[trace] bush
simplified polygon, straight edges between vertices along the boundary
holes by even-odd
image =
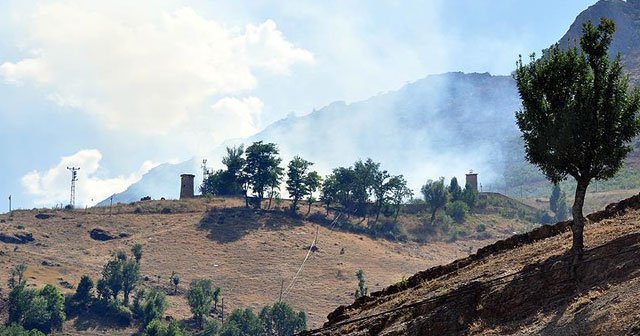
[[[13,324],[6,326],[0,325],[0,336],[45,336],[45,334],[38,330],[34,329],[29,331],[25,329],[21,326],[17,324]]]
[[[26,288],[26,284],[23,282],[12,289],[9,295],[9,323],[21,323],[26,329],[36,329],[47,334],[53,330],[60,330],[66,317],[64,310],[64,297],[58,289],[51,285],[47,285],[41,290],[30,289]]]
[[[476,226],[476,231],[479,232],[485,232],[486,230],[486,225],[483,223],[481,223]]]
[[[448,206],[446,210],[447,214],[453,218],[457,223],[463,223],[469,210],[468,206],[465,202],[458,200],[459,201],[455,201]]]

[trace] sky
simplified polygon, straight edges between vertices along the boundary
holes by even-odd
[[[596,1],[435,0],[431,1],[265,1],[171,0],[143,1],[54,1],[0,0],[0,140],[3,144],[0,183],[0,213],[8,209],[8,197],[12,194],[13,208],[48,207],[69,202],[70,166],[80,166],[76,204],[88,206],[125,189],[150,169],[164,162],[176,162],[202,156],[227,139],[251,136],[273,122],[292,114],[301,116],[338,100],[354,103],[432,74],[456,71],[510,75],[518,56],[538,52],[560,39],[578,14]]]

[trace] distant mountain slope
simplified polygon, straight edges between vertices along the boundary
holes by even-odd
[[[336,102],[304,116],[292,116],[274,123],[251,138],[231,140],[228,144],[249,143],[259,140],[278,143],[285,162],[296,154],[316,163],[314,168],[325,174],[338,165],[348,165],[357,159],[370,157],[379,162],[393,174],[404,174],[415,190],[429,178],[460,176],[470,168],[478,171],[485,190],[498,191],[511,196],[545,195],[548,183],[535,167],[525,162],[519,131],[515,125],[514,114],[521,104],[512,77],[476,73],[466,74],[457,72],[430,76],[406,85],[398,90],[381,94],[364,101],[352,103]],[[635,84],[640,84],[640,0],[602,0],[580,13],[565,35],[558,41],[562,47],[574,45],[581,34],[582,23],[588,20],[597,23],[602,16],[612,18],[618,26],[611,48],[612,55],[620,52],[626,70]],[[177,171],[169,172],[171,165],[156,168],[153,175],[146,176],[117,198],[134,200],[147,195],[154,197],[178,195],[177,186],[172,194],[166,192],[163,185],[177,185],[179,178]],[[606,190],[626,188],[635,184],[633,170],[640,166],[640,152],[631,153],[626,170],[602,187]],[[210,163],[216,164],[220,161],[224,147],[214,149],[208,158]],[[194,160],[187,172],[199,172]],[[153,183],[148,180],[155,175]]]
[[[137,201],[146,196],[150,196],[155,199],[159,199],[163,197],[167,199],[174,199],[178,198],[180,189],[180,174],[187,173],[193,173],[197,163],[193,159],[176,164],[166,163],[153,168],[148,172],[137,182],[128,187],[125,191],[113,195],[113,203],[127,203]],[[111,201],[109,197],[95,206],[108,206]]]
[[[567,32],[558,42],[563,47],[572,46],[579,42],[582,31],[582,24],[590,20],[595,24],[599,23],[600,18],[605,17],[612,19],[616,24],[617,29],[612,42],[610,51],[610,55],[614,56],[619,52],[622,57],[622,61],[631,78],[634,82],[639,83],[640,79],[640,0],[602,0],[591,6],[578,15],[576,19]]]
[[[493,76],[487,73],[476,73],[466,74],[457,72],[430,76],[406,85],[397,91],[380,94],[367,100],[350,104],[336,102],[304,116],[291,116],[269,126],[261,132],[247,139],[229,141],[230,145],[241,142],[247,144],[259,140],[277,143],[285,163],[296,154],[316,163],[314,168],[325,175],[338,165],[351,165],[355,160],[369,157],[382,163],[384,168],[395,174],[404,174],[415,189],[429,178],[460,176],[470,169],[480,172],[481,180],[486,182],[501,176],[505,157],[502,144],[509,138],[517,139],[518,133],[514,120],[514,112],[519,108],[519,101],[513,78],[506,76]],[[130,201],[149,195],[153,197],[177,197],[179,174],[187,172],[194,173],[196,165],[194,161],[183,166],[165,165],[154,169],[123,193],[115,196],[117,200]],[[217,148],[208,159],[210,163],[220,162],[223,148]]]

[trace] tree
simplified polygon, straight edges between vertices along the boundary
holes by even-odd
[[[248,185],[256,195],[256,207],[261,209],[261,203],[264,196],[264,192],[269,188],[273,188],[282,175],[282,168],[278,167],[282,160],[277,156],[279,152],[275,143],[265,143],[259,141],[254,143],[246,149],[246,164],[243,171]]]
[[[180,278],[176,272],[174,271],[172,271],[172,273],[169,279],[171,285],[173,286],[174,290],[174,295],[178,293],[177,292],[178,286],[180,282]]]
[[[306,329],[306,314],[302,311],[296,312],[287,304],[283,302],[279,302],[271,306],[264,306],[259,315],[263,328],[263,335],[274,336],[291,336]]]
[[[368,288],[365,286],[365,282],[364,273],[361,269],[356,272],[356,276],[358,280],[358,288],[355,292],[355,298],[357,299],[364,296],[367,296],[368,292]]]
[[[64,313],[64,298],[59,290],[51,285],[46,285],[40,290],[30,289],[26,288],[26,284],[22,283],[12,289],[9,295],[9,323],[14,323],[22,325],[27,329],[36,329],[47,334],[53,330],[60,330],[66,317]]]
[[[116,299],[118,295],[122,289],[123,285],[123,267],[122,269],[123,262],[121,259],[115,258],[108,261],[103,268],[102,274],[102,278],[106,286],[110,291],[110,293],[113,299]]]
[[[451,181],[450,182],[448,190],[452,201],[456,201],[461,199],[462,195],[462,189],[459,184],[456,177],[452,177]]]
[[[431,219],[430,221],[433,226],[437,210],[444,207],[448,201],[448,192],[444,184],[444,178],[442,177],[436,181],[428,180],[426,184],[422,186],[421,191],[424,197],[425,201],[431,210]]]
[[[296,156],[288,163],[287,178],[287,186],[286,188],[292,200],[291,207],[291,211],[295,214],[299,200],[303,198],[309,194],[309,189],[307,184],[308,170],[313,163],[309,161],[305,160],[298,156]]]
[[[81,308],[86,309],[89,305],[93,299],[93,295],[92,291],[94,284],[91,278],[87,275],[83,275],[72,298],[75,303]]]
[[[538,167],[552,183],[557,183],[571,176],[576,180],[575,200],[572,208],[573,222],[571,227],[573,234],[572,251],[575,257],[574,263],[580,259],[583,249],[583,233],[585,221],[583,214],[584,199],[588,185],[593,180],[604,180],[612,177],[620,169],[624,159],[631,150],[630,142],[640,131],[639,122],[636,114],[640,108],[640,91],[628,92],[628,78],[624,75],[619,54],[611,61],[607,54],[615,29],[613,21],[603,18],[596,28],[590,22],[584,23],[580,43],[581,51],[576,46],[562,51],[558,45],[553,46],[544,57],[537,59],[532,54],[530,64],[524,65],[521,58],[517,63],[515,78],[522,102],[522,109],[516,112],[517,123],[522,133],[527,160]]]
[[[22,263],[15,265],[11,270],[11,274],[8,283],[8,285],[10,289],[15,287],[23,283],[24,283],[24,274],[27,268],[26,264]]]
[[[262,331],[262,325],[260,320],[251,309],[236,309],[227,317],[220,333],[221,336],[250,336],[261,335]]]
[[[312,195],[321,187],[322,183],[322,178],[316,171],[312,171],[307,174],[305,183],[307,187],[308,191],[307,197],[308,207],[307,216],[310,212],[312,203],[317,200]]]
[[[130,294],[137,284],[139,280],[140,276],[140,264],[136,261],[131,260],[127,261],[122,261],[122,287],[124,298],[124,305],[128,306],[129,302],[129,298]]]
[[[16,324],[12,324],[8,326],[4,326],[0,325],[0,336],[44,336],[46,335],[37,329],[33,329],[29,331],[25,329],[20,325]]]
[[[131,249],[132,254],[134,257],[137,263],[140,263],[140,261],[142,257],[143,251],[142,252],[143,248],[142,245],[138,243],[135,243]]]
[[[391,177],[386,170],[384,171],[376,170],[373,174],[371,189],[372,189],[375,196],[375,204],[376,216],[373,224],[377,223],[381,211],[388,199],[388,194],[391,188],[389,181]]]
[[[463,223],[468,212],[469,212],[469,208],[466,203],[461,200],[458,200],[451,203],[447,207],[447,214],[452,218],[458,223]]]
[[[211,280],[200,279],[198,280],[193,280],[187,293],[186,297],[195,321],[197,322],[198,326],[202,328],[205,315],[208,314],[211,309],[211,304],[213,300],[213,286]]]
[[[140,305],[140,317],[142,326],[145,327],[153,320],[162,318],[162,316],[167,306],[166,298],[164,294],[155,289],[144,293],[144,301]]]
[[[244,192],[242,176],[242,171],[246,162],[244,158],[244,145],[238,145],[240,146],[226,147],[226,154],[221,161],[226,167],[225,171],[221,169],[214,172],[209,172],[204,178],[203,183],[200,188],[201,194],[206,195],[235,196],[241,196]]]
[[[475,207],[477,203],[478,198],[478,194],[477,190],[470,185],[466,184],[464,189],[462,192],[461,196],[461,200],[468,206],[468,210],[473,210]]]
[[[335,174],[331,174],[325,178],[322,184],[320,200],[325,206],[327,216],[329,213],[330,205],[336,201],[338,189],[338,183]]]
[[[354,163],[353,168],[354,180],[353,178],[352,193],[353,199],[355,203],[355,213],[365,217],[367,214],[367,205],[369,201],[370,191],[373,191],[373,187],[376,177],[380,172],[380,163],[373,162],[369,157],[366,161],[359,160]]]
[[[397,221],[401,206],[405,199],[413,197],[413,192],[409,187],[408,189],[407,183],[403,176],[404,175],[393,176],[389,181],[389,186],[391,193],[391,200],[395,209],[394,217],[394,221],[398,222]]]

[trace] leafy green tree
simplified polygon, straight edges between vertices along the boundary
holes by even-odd
[[[254,143],[246,149],[246,164],[243,171],[248,185],[256,195],[256,207],[261,209],[261,203],[265,192],[269,188],[273,188],[282,175],[282,168],[278,167],[282,160],[278,156],[279,152],[275,143],[265,143],[259,141]]]
[[[170,283],[173,287],[174,291],[174,295],[178,293],[177,292],[178,286],[180,282],[180,278],[176,272],[174,271],[172,271],[172,273],[169,279]]]
[[[453,202],[448,205],[446,210],[448,215],[452,218],[458,223],[463,223],[469,211],[467,204],[461,200],[458,200]]]
[[[140,263],[143,253],[143,248],[141,244],[137,243],[133,245],[133,246],[131,249],[132,254],[134,257],[137,263]]]
[[[221,289],[218,287],[217,286],[213,292],[213,297],[214,309],[217,310],[217,306],[221,298]]]
[[[187,293],[186,297],[195,321],[197,322],[198,326],[202,327],[203,325],[204,319],[211,309],[211,305],[213,300],[213,286],[211,280],[199,279],[191,281],[190,287]]]
[[[12,289],[9,295],[9,323],[16,323],[21,325],[28,329],[36,329],[44,333],[48,333],[54,330],[61,330],[64,321],[66,317],[64,313],[64,298],[62,294],[58,289],[51,285],[46,285],[42,290],[27,289],[25,282]]]
[[[157,290],[153,289],[144,293],[144,299],[140,305],[140,318],[142,326],[145,327],[152,321],[157,319],[161,319],[167,306],[166,296]]]
[[[306,184],[308,191],[307,197],[308,207],[307,216],[311,210],[311,205],[317,200],[312,195],[321,187],[322,183],[322,178],[316,171],[312,171],[307,174],[306,180]]]
[[[391,177],[386,170],[384,171],[376,170],[373,174],[373,178],[371,188],[375,197],[375,207],[376,215],[374,220],[374,224],[378,222],[379,216],[390,195],[391,185],[389,184],[389,180]]]
[[[472,187],[471,185],[467,184],[462,192],[461,199],[468,207],[468,211],[474,209],[477,203],[478,199],[478,194],[477,190]]]
[[[291,211],[295,214],[297,208],[298,202],[310,193],[307,183],[308,172],[309,168],[313,163],[309,161],[305,160],[298,156],[296,156],[288,163],[287,176],[287,186],[286,188],[292,200],[291,207]]]
[[[393,177],[388,181],[391,194],[390,199],[393,205],[394,209],[394,220],[396,223],[400,211],[401,205],[407,198],[411,198],[413,196],[413,192],[409,187],[408,189],[407,183],[402,174]]]
[[[367,215],[367,206],[370,196],[370,191],[372,191],[376,177],[380,172],[380,163],[377,163],[369,158],[365,161],[359,160],[354,163],[353,168],[354,177],[352,188],[352,194],[355,205],[355,213],[364,217]]]
[[[31,303],[37,295],[37,291],[26,287],[26,283],[23,281],[11,289],[8,299],[8,314],[9,312],[8,321],[10,323],[14,323],[22,325],[24,321],[24,317],[26,313],[30,308]]]
[[[250,336],[261,335],[262,331],[262,324],[258,316],[256,316],[251,309],[235,309],[226,319],[219,336]]]
[[[88,308],[88,307],[93,299],[93,295],[92,291],[94,286],[92,279],[87,275],[83,275],[77,287],[72,299],[80,308],[84,309]]]
[[[0,336],[44,336],[46,335],[37,329],[33,329],[29,331],[25,329],[20,325],[16,324],[12,324],[8,326],[4,326],[0,325]]]
[[[204,181],[200,188],[201,194],[206,195],[235,196],[239,196],[244,193],[243,182],[243,171],[246,161],[244,157],[244,145],[238,145],[240,146],[226,147],[226,153],[221,162],[226,166],[225,170],[218,170],[214,172],[211,172],[204,177]]]
[[[458,182],[456,177],[452,177],[452,178],[449,185],[448,190],[451,197],[451,201],[456,201],[461,199],[462,195],[462,189]]]
[[[338,187],[338,182],[335,174],[331,174],[325,178],[322,184],[320,200],[324,205],[326,209],[326,213],[328,216],[330,205],[337,201]]]
[[[112,298],[116,299],[123,287],[123,262],[120,258],[115,258],[108,261],[104,266],[102,272],[102,279],[104,280],[104,284],[109,288]]]
[[[356,272],[356,276],[358,280],[358,288],[355,292],[355,295],[354,293],[356,299],[365,296],[367,296],[368,292],[368,288],[365,286],[365,282],[364,273],[361,269]]]
[[[353,168],[338,167],[334,169],[332,174],[335,181],[335,199],[342,207],[344,212],[346,212],[348,219],[352,210],[354,202],[354,191],[357,180],[356,174]]]
[[[424,197],[425,201],[431,210],[431,219],[430,221],[433,226],[436,215],[437,210],[444,207],[447,203],[449,198],[448,191],[444,184],[444,178],[442,177],[436,181],[428,180],[426,184],[422,186],[421,191]]]
[[[127,261],[122,261],[122,287],[124,298],[124,305],[127,306],[129,305],[129,298],[130,294],[135,288],[140,278],[140,264],[136,261],[131,260]]]
[[[10,289],[15,287],[23,283],[24,281],[24,272],[25,274],[27,268],[26,264],[22,263],[15,265],[11,270],[10,279],[9,277],[8,285]]]
[[[271,306],[265,306],[261,311],[259,315],[263,328],[263,335],[274,336],[290,336],[303,331],[306,329],[306,314],[302,311],[296,312],[287,304],[283,302],[279,302]]]
[[[574,265],[583,252],[583,233],[585,220],[583,214],[584,200],[587,188],[592,180],[604,180],[612,177],[620,169],[627,154],[632,150],[630,143],[640,131],[640,124],[636,115],[640,107],[640,92],[637,88],[629,94],[628,78],[624,75],[619,55],[610,61],[608,51],[616,27],[612,20],[603,18],[596,28],[590,22],[584,23],[580,43],[581,51],[576,46],[563,51],[558,45],[553,46],[544,57],[537,59],[532,54],[530,63],[525,66],[520,58],[515,73],[515,78],[522,102],[522,109],[516,113],[517,124],[522,132],[527,160],[537,166],[553,184],[572,176],[576,181],[575,201],[572,208],[573,220],[572,228],[573,236],[572,250],[575,256]]]

